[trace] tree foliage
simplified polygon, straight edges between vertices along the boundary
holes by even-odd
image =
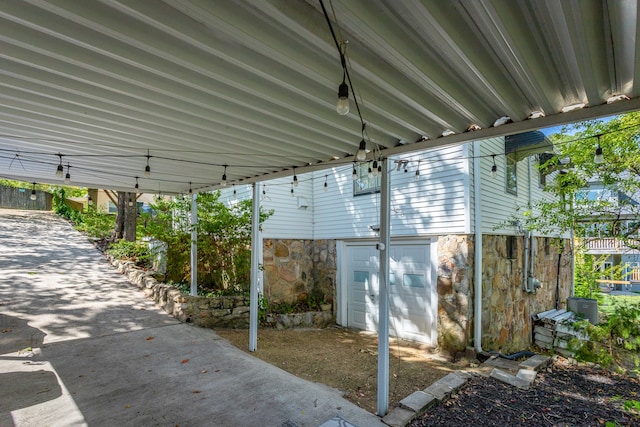
[[[197,240],[198,270],[197,274],[199,287],[215,292],[239,292],[248,290],[250,278],[250,248],[252,200],[245,200],[229,206],[222,202],[220,192],[197,194],[198,211]],[[144,214],[146,234],[165,243],[167,247],[166,260],[167,280],[175,282],[188,282],[190,277],[190,262],[191,226],[190,222],[191,200],[187,197],[180,197],[172,200],[158,199],[151,207],[151,213]],[[274,212],[261,210],[260,215],[260,225]]]
[[[622,280],[622,270],[619,266],[610,271],[601,271],[602,259],[585,254],[585,246],[589,238],[610,238],[631,248],[640,249],[637,237],[640,226],[640,149],[640,112],[634,112],[607,119],[592,120],[564,126],[559,133],[549,136],[557,151],[540,168],[541,173],[548,176],[547,183],[544,189],[549,197],[521,210],[517,221],[522,221],[526,228],[544,233],[557,232],[575,235],[578,246],[574,248],[575,258],[576,295],[589,297],[598,289],[595,279],[604,276]],[[602,149],[604,160],[601,164],[594,161],[597,147]]]

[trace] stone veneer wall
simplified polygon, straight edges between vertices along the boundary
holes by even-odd
[[[533,293],[528,293],[523,289],[524,271],[524,236],[516,237],[517,247],[515,260],[508,259],[506,252],[506,236],[483,235],[483,282],[482,345],[484,349],[510,353],[520,351],[529,347],[532,343],[532,316],[540,312],[555,308],[556,293],[556,284],[558,272],[558,255],[557,240],[543,237],[534,237],[536,242],[535,247],[533,276],[542,283],[542,288]],[[565,241],[560,268],[559,308],[564,308],[571,291],[571,251],[569,242]]]
[[[438,346],[442,349],[453,353],[464,350],[469,346],[473,336],[472,324],[473,310],[474,243],[472,236],[462,235],[438,236],[437,247],[438,260],[437,273],[438,317]]]
[[[482,349],[510,353],[520,351],[530,346],[532,342],[532,315],[555,307],[558,253],[553,239],[535,237],[537,247],[534,257],[534,277],[542,282],[542,288],[535,293],[527,293],[523,288],[524,248],[524,236],[516,237],[517,246],[515,259],[508,259],[506,251],[506,235],[483,235],[483,262]],[[438,295],[438,347],[451,352],[460,352],[473,345],[474,275],[475,246],[474,236],[460,235],[450,235],[438,237],[437,291]],[[564,308],[571,291],[571,253],[567,240],[561,259],[560,276],[559,308]]]
[[[335,310],[336,286],[336,240],[265,239],[263,243],[264,295],[270,302],[294,304],[302,294],[314,297],[317,301],[332,304]]]

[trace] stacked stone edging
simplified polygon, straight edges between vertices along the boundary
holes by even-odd
[[[159,307],[180,321],[207,328],[219,327],[244,329],[249,327],[249,298],[242,296],[228,296],[208,297],[184,295],[173,286],[159,282],[152,276],[153,272],[140,269],[131,261],[125,261],[108,256],[111,263],[120,273],[124,274],[138,287],[143,290],[147,297],[154,300]],[[267,314],[265,324],[280,329],[311,327],[323,328],[335,323],[330,304],[327,310],[315,312],[284,314]]]

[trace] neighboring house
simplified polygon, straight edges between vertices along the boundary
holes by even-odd
[[[98,211],[103,212],[117,214],[117,192],[99,189],[89,189],[87,197],[83,199],[83,202],[94,205]],[[139,193],[135,202],[138,206],[139,212],[145,209],[149,206],[154,203],[154,200],[157,196],[153,194],[145,193]]]
[[[639,205],[637,196],[630,196],[619,191],[612,190],[594,180],[577,197],[591,201],[608,201],[614,208],[618,207],[618,212],[610,218],[596,217],[591,218],[587,227],[584,242],[586,253],[598,256],[605,256],[600,267],[605,272],[611,267],[620,266],[623,280],[611,281],[611,287],[620,290],[636,292],[640,292],[640,236],[637,230],[640,217]],[[628,241],[613,236],[621,234],[628,235]],[[601,280],[608,280],[613,278],[602,276]]]
[[[553,236],[530,236],[508,220],[516,209],[545,196],[536,164],[540,152],[550,150],[550,142],[538,131],[505,138],[501,137],[447,148],[436,149],[391,158],[391,221],[390,328],[393,334],[455,352],[474,345],[474,285],[476,270],[476,241],[481,235],[482,291],[482,346],[488,350],[515,352],[528,347],[532,341],[532,316],[557,306],[564,307],[571,290],[571,255],[568,243],[560,253],[554,246]],[[294,302],[302,292],[333,304],[338,325],[376,331],[378,307],[378,253],[376,247],[379,225],[379,177],[368,177],[367,170],[372,164],[356,165],[358,179],[352,180],[353,165],[349,164],[298,176],[299,185],[294,188],[292,178],[272,180],[262,184],[262,206],[276,211],[263,225],[263,293],[270,300]],[[227,187],[222,195],[230,202],[251,196],[250,185]],[[497,169],[494,177],[492,171],[494,160]]]

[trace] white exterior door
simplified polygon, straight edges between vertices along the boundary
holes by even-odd
[[[389,322],[391,334],[403,338],[427,343],[435,344],[436,313],[437,307],[431,267],[431,244],[424,242],[418,243],[392,243],[390,254],[390,282],[388,289],[390,312]],[[373,244],[350,243],[345,245],[345,252],[343,280],[346,292],[342,293],[346,298],[346,322],[347,326],[370,331],[378,331],[378,318],[379,284],[378,280],[379,266],[379,254]]]

